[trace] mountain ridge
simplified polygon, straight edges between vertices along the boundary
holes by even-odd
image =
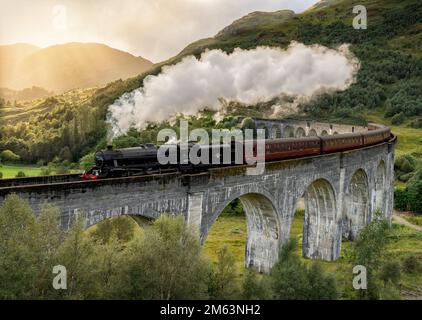
[[[422,3],[418,0],[405,0],[397,4],[396,0],[362,0],[361,4],[368,8],[368,30],[355,30],[352,25],[354,0],[335,0],[332,5],[319,9],[310,9],[282,22],[269,19],[267,22],[255,24],[248,32],[221,35],[196,41],[187,46],[177,55],[152,67],[148,70],[126,80],[113,81],[104,86],[69,93],[5,108],[3,116],[8,132],[4,140],[15,135],[19,137],[19,143],[3,142],[4,148],[9,149],[21,156],[24,161],[38,161],[40,157],[49,161],[60,154],[63,148],[68,146],[75,160],[89,152],[106,147],[108,125],[106,121],[108,112],[108,107],[124,94],[143,87],[145,77],[161,74],[164,66],[172,66],[191,54],[198,58],[207,50],[217,49],[229,53],[238,48],[247,50],[262,46],[285,48],[293,41],[309,45],[321,45],[332,49],[348,42],[351,51],[362,63],[355,82],[346,90],[322,95],[300,106],[303,117],[337,123],[364,125],[375,119],[368,113],[376,111],[379,117],[374,120],[389,125],[398,120],[406,126],[417,128],[422,122],[422,22]],[[271,104],[237,107],[233,104],[228,112],[229,117],[246,116],[261,117],[263,110]],[[142,132],[142,142],[152,142],[156,136],[153,129]],[[19,121],[25,124],[26,132],[20,131],[15,133],[14,128]],[[74,133],[73,142],[69,144],[69,130]],[[419,150],[415,144],[414,150]]]
[[[59,93],[76,88],[85,88],[104,85],[110,82],[120,79],[126,79],[137,75],[149,69],[154,63],[142,57],[137,57],[127,52],[99,43],[68,42],[70,43],[52,45],[45,48],[40,48],[27,44],[20,44],[0,46],[0,87],[16,90],[20,90],[35,86]]]

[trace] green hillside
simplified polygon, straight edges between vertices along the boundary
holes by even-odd
[[[350,43],[352,52],[360,59],[361,67],[356,82],[348,90],[330,95],[323,95],[310,103],[302,106],[307,118],[314,118],[363,123],[374,111],[378,121],[389,124],[393,122],[406,130],[411,126],[412,135],[416,136],[422,133],[422,58],[422,3],[417,0],[407,0],[399,2],[392,0],[364,0],[359,3],[365,5],[368,11],[368,30],[355,30],[352,26],[354,2],[349,0],[337,1],[323,1],[301,14],[294,14],[289,11],[280,11],[273,13],[256,12],[239,19],[212,38],[203,39],[189,45],[176,56],[155,66],[148,72],[125,81],[116,81],[102,88],[83,91],[78,90],[61,95],[14,106],[8,106],[3,110],[5,125],[0,149],[10,149],[21,157],[24,162],[50,161],[56,156],[64,155],[74,162],[89,151],[105,145],[107,128],[104,121],[108,106],[124,93],[142,86],[143,79],[150,74],[158,74],[163,66],[176,63],[186,56],[192,54],[198,56],[207,49],[221,49],[229,53],[237,47],[248,49],[264,45],[284,48],[292,41],[336,47],[344,43]],[[252,106],[248,109],[236,108],[234,114],[240,114],[249,110],[249,114],[259,115],[259,107]],[[132,133],[132,137],[154,138],[152,132]],[[207,117],[208,124],[197,120],[196,124],[207,127],[216,124]],[[415,141],[415,153],[422,154],[420,143]]]
[[[94,150],[105,147],[108,142],[106,119],[108,106],[123,94],[142,86],[144,78],[151,74],[158,74],[163,66],[174,64],[189,55],[199,56],[207,49],[221,49],[230,53],[236,48],[250,49],[259,46],[271,46],[285,48],[293,41],[322,45],[335,48],[344,43],[351,43],[351,50],[362,63],[355,83],[343,92],[322,95],[310,102],[301,106],[303,117],[338,122],[357,123],[376,122],[389,125],[398,137],[395,168],[397,180],[395,201],[397,210],[410,211],[422,211],[422,95],[422,2],[418,0],[362,0],[357,3],[368,8],[368,30],[355,30],[352,26],[354,0],[323,0],[299,15],[285,9],[271,13],[259,12],[251,13],[222,29],[215,37],[203,39],[190,44],[175,57],[154,66],[145,73],[123,81],[119,80],[100,87],[74,89],[61,94],[30,101],[6,102],[0,98],[0,157],[3,150],[10,150],[19,160],[4,164],[0,168],[3,178],[15,176],[19,170],[28,175],[39,174],[49,162],[53,166],[71,168],[71,162],[89,163]],[[421,297],[422,276],[419,268],[422,260],[422,232],[394,223],[388,237],[389,242],[385,250],[385,262],[397,263],[402,268],[401,277],[397,284],[402,298]],[[204,247],[204,252],[214,264],[217,259],[216,249],[227,244],[235,257],[236,279],[239,283],[246,273],[243,264],[246,235],[245,216],[228,215],[220,217],[210,231]],[[238,124],[237,115],[260,116],[268,107],[270,103],[239,107],[234,102],[230,106],[230,115],[217,123],[211,111],[205,110],[200,117],[189,117],[191,127],[216,128],[229,128]],[[355,296],[350,290],[351,267],[355,264],[350,255],[356,242],[343,241],[342,246],[342,257],[335,262],[321,262],[322,268],[335,276],[341,289],[340,298],[349,299]],[[170,123],[150,124],[144,131],[130,130],[125,136],[114,139],[113,144],[119,147],[127,147],[146,142],[155,142],[157,131]],[[303,238],[303,213],[294,216],[290,237],[298,239],[300,245]],[[421,216],[415,213],[402,216],[415,225],[420,225]],[[417,260],[415,270],[405,270],[406,262]],[[304,264],[311,265],[311,259],[300,259]],[[116,259],[119,263],[127,261],[118,255]],[[22,52],[38,49],[22,47]],[[113,249],[97,251],[106,254]],[[300,256],[300,246],[295,255]],[[103,255],[88,255],[95,258]],[[119,270],[128,270],[117,265]]]
[[[37,48],[29,45],[21,44],[0,46],[0,87],[17,90],[28,88],[35,86],[59,93],[76,88],[87,88],[99,85],[103,86],[112,81],[119,79],[127,79],[147,70],[152,66],[152,62],[141,57],[137,57],[123,51],[112,48],[103,44],[93,43],[78,43],[74,42],[50,46],[45,48]]]

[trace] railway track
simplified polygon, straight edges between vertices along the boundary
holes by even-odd
[[[25,189],[36,189],[45,187],[52,188],[66,185],[70,188],[76,188],[81,185],[87,184],[97,184],[99,185],[126,180],[130,181],[140,179],[152,179],[165,176],[184,175],[189,176],[201,174],[207,174],[215,169],[211,169],[201,172],[181,172],[170,168],[169,170],[153,171],[140,175],[136,175],[125,177],[108,178],[96,180],[82,180],[79,174],[70,174],[34,177],[27,177],[7,179],[0,179],[0,194],[6,194]],[[294,159],[309,159],[324,156],[326,155],[314,155],[312,156],[303,156],[295,158]],[[373,145],[372,146],[351,150],[339,152],[336,153],[346,153],[373,147],[377,145]],[[269,161],[267,163],[275,163],[291,161],[292,159],[283,159],[285,160]],[[248,167],[248,165],[238,165],[230,167]],[[380,145],[391,142],[384,142],[379,144]],[[394,142],[395,138],[390,141]]]

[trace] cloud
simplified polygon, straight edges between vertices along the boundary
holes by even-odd
[[[283,9],[292,9],[300,12],[316,2],[316,0],[303,0],[299,1],[283,0],[122,0],[118,1],[112,0],[61,0],[37,0],[36,4],[25,0],[2,0],[2,9],[0,13],[0,43],[28,42],[40,46],[44,46],[66,42],[98,42],[142,56],[155,62],[164,60],[176,54],[190,43],[199,39],[212,36],[236,19],[254,10],[267,11],[273,11]],[[65,7],[66,19],[66,28],[56,28],[54,22],[57,18],[57,12],[53,9],[58,5]]]
[[[349,51],[346,44],[335,50],[320,46],[308,46],[294,42],[285,50],[279,48],[261,47],[251,50],[236,49],[232,54],[227,54],[220,50],[205,51],[198,60],[195,56],[186,57],[176,65],[164,67],[158,76],[149,76],[145,79],[142,87],[123,95],[110,106],[108,120],[112,127],[114,137],[124,133],[131,127],[142,128],[149,122],[157,122],[169,119],[174,114],[194,115],[206,107],[216,110],[222,109],[220,98],[229,101],[236,101],[251,105],[282,95],[288,95],[299,99],[310,98],[317,93],[346,89],[354,80],[359,64],[357,60]]]

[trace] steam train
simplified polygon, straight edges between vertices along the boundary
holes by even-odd
[[[98,151],[95,155],[95,166],[88,170],[80,177],[84,180],[95,180],[99,179],[132,176],[168,172],[201,172],[213,167],[227,166],[238,164],[235,151],[236,147],[240,147],[243,164],[250,163],[250,160],[243,144],[236,146],[237,141],[230,144],[212,145],[202,145],[196,151],[198,155],[208,151],[210,159],[217,154],[217,157],[222,159],[225,152],[231,156],[229,163],[223,164],[207,164],[181,163],[180,159],[181,155],[180,146],[176,144],[167,146],[169,150],[173,148],[178,158],[177,164],[161,165],[158,160],[158,147],[153,144],[147,144],[132,148],[114,149],[110,146],[105,150]],[[312,156],[345,151],[373,145],[389,141],[391,137],[391,128],[371,125],[366,132],[361,132],[324,136],[318,136],[298,138],[288,138],[265,140],[265,151],[259,160],[275,161],[304,156]],[[253,157],[257,160],[257,142],[253,141]],[[189,144],[188,149],[192,148],[194,144]]]

